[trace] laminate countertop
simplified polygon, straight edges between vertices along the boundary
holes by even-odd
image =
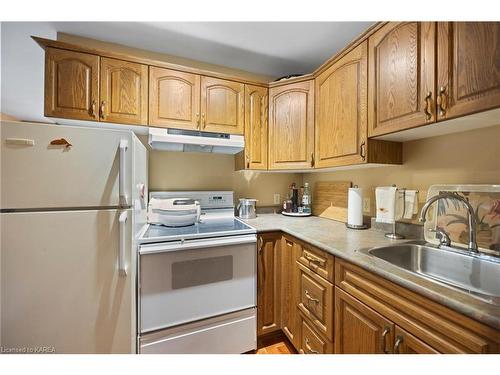
[[[402,269],[376,257],[360,252],[359,249],[407,242],[412,239],[398,240],[390,240],[384,236],[384,232],[376,229],[354,230],[346,228],[344,223],[312,216],[308,217],[288,217],[278,214],[259,214],[257,218],[242,220],[256,229],[258,233],[281,231],[334,255],[381,276],[397,284],[414,291],[437,302],[494,328],[500,329],[500,307],[486,302],[466,293],[439,283],[431,281]]]

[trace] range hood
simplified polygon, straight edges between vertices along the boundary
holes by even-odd
[[[149,128],[149,144],[152,149],[167,151],[194,152],[202,152],[228,154],[234,154],[238,153],[244,149],[244,137],[240,135],[195,131],[191,130],[169,129]]]

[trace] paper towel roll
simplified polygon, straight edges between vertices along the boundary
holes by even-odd
[[[348,224],[353,225],[363,225],[363,195],[362,188],[348,188],[348,214],[347,220]]]

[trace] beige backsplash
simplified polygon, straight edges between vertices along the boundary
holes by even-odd
[[[398,186],[419,190],[420,207],[425,200],[428,187],[434,184],[450,184],[471,183],[500,184],[500,125],[498,126],[408,142],[404,143],[403,152],[404,164],[400,166],[392,166],[330,172],[319,172],[302,174],[294,173],[277,173],[246,171],[234,171],[234,158],[230,155],[151,151],[149,159],[150,190],[235,190],[235,198],[252,197],[259,200],[258,206],[273,206],[273,193],[279,193],[283,199],[291,182],[301,183],[308,182],[313,186],[316,181],[336,181],[348,180],[365,189],[365,196],[371,197],[371,216],[374,212],[374,187],[394,184]]]
[[[429,186],[435,184],[500,184],[500,125],[492,127],[413,141],[403,143],[403,165],[331,172],[317,173],[308,173],[304,175],[304,182],[309,182],[313,186],[316,181],[351,181],[364,189],[364,197],[370,197],[371,205],[371,215],[374,215],[374,190],[376,186],[386,186],[395,184],[399,187],[419,190],[419,208],[425,200]]]

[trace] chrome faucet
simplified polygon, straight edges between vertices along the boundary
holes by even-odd
[[[441,199],[455,199],[463,203],[466,207],[468,211],[469,240],[468,249],[469,251],[477,253],[478,251],[478,247],[476,239],[476,219],[474,210],[470,203],[462,196],[452,192],[444,192],[446,193],[441,193],[428,199],[422,208],[420,218],[420,222],[425,222],[426,213],[431,205],[435,202]]]

